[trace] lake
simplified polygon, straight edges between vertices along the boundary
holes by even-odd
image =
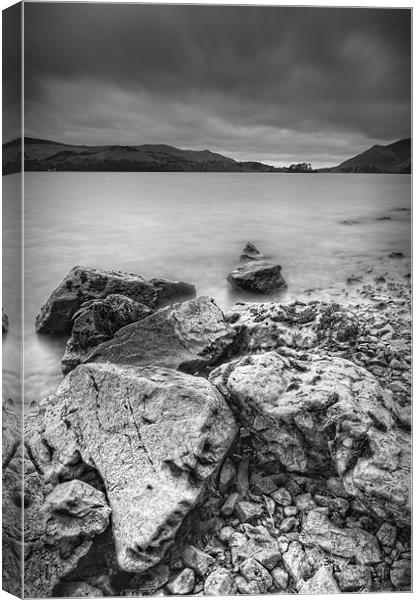
[[[25,174],[25,290],[24,338],[25,342],[25,396],[27,401],[36,401],[54,390],[62,377],[60,367],[65,339],[36,335],[33,322],[41,306],[72,266],[81,265],[124,270],[140,274],[146,278],[161,277],[180,279],[195,284],[198,295],[209,294],[223,307],[246,298],[230,290],[225,276],[237,265],[241,249],[247,241],[253,242],[263,253],[281,264],[289,289],[275,298],[285,302],[300,296],[338,294],[349,275],[363,272],[370,266],[397,269],[400,261],[393,261],[389,267],[385,259],[390,251],[402,251],[410,259],[411,232],[410,211],[411,178],[405,175],[156,173],[79,173],[40,172]],[[3,392],[6,397],[18,398],[19,298],[19,175],[3,176],[3,306],[10,319],[10,331],[3,341],[4,378]]]

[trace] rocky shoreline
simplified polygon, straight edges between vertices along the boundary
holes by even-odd
[[[372,283],[356,280],[356,302],[295,301],[289,304],[240,302],[224,312],[211,297],[195,297],[193,285],[163,280],[146,281],[136,275],[75,267],[55,290],[37,318],[38,332],[72,332],[62,364],[66,376],[57,391],[26,416],[24,453],[11,437],[7,446],[5,488],[10,515],[18,509],[14,491],[22,455],[25,469],[26,595],[31,597],[70,596],[137,596],[406,591],[411,589],[411,302],[409,273],[400,270],[397,278],[378,275]],[[249,252],[255,278],[267,262],[250,247]],[[15,557],[16,531],[6,525],[5,545]],[[283,285],[280,267],[274,264],[267,274]],[[13,419],[13,406],[2,407]],[[193,299],[174,303],[186,295]]]

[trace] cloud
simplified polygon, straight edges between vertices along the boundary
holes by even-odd
[[[410,134],[410,12],[406,10],[314,8],[126,5],[28,3],[26,7],[26,72],[25,77],[27,134],[77,143],[144,143],[162,142],[185,147],[204,147],[240,158],[265,160],[271,163],[305,160],[334,163],[377,142],[388,142]]]

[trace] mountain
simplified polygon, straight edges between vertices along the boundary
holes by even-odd
[[[358,173],[411,173],[411,139],[407,138],[385,146],[375,145],[364,152],[356,156],[345,161],[339,165],[328,170],[329,172]]]
[[[25,137],[24,156],[26,171],[170,171],[223,172],[273,172],[285,170],[257,162],[239,162],[208,150],[197,151],[193,150],[184,150],[166,145],[159,145],[121,146],[117,145],[101,146],[82,146],[65,144],[46,140]],[[20,140],[15,140],[3,145],[3,174],[13,173],[20,170],[20,159],[21,153]]]

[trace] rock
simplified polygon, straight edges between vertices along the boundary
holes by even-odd
[[[256,494],[270,494],[277,490],[277,486],[271,477],[267,476],[262,477],[257,474],[253,474],[250,481],[251,487],[251,491]]]
[[[235,513],[242,523],[243,522],[249,521],[253,519],[262,515],[264,511],[264,507],[260,504],[246,501],[241,501],[236,504],[235,509]]]
[[[152,365],[178,369],[187,372],[193,373],[218,360],[233,341],[234,337],[231,327],[226,323],[222,311],[210,297],[200,297],[194,300],[162,309],[141,321],[122,328],[113,338],[94,349],[86,358],[84,362],[110,362],[118,364],[130,364],[140,366]]]
[[[284,566],[286,570],[292,578],[297,590],[303,585],[304,581],[310,577],[311,573],[311,568],[301,544],[294,540],[289,546],[288,550],[282,554],[282,558]]]
[[[394,562],[390,570],[390,580],[395,588],[396,590],[411,591],[411,561],[408,559],[401,559]]]
[[[295,506],[285,506],[284,509],[284,513],[285,517],[295,517],[298,513],[298,508]]]
[[[315,501],[310,493],[305,493],[299,495],[295,497],[295,503],[298,509],[303,512],[307,512],[317,507],[317,505]]]
[[[346,565],[341,569],[340,573],[337,573],[337,578],[340,589],[344,592],[361,591],[366,592],[371,591],[372,583],[371,568],[367,566],[357,565]]]
[[[236,469],[234,464],[231,460],[227,458],[224,462],[220,472],[219,479],[218,488],[221,494],[225,494],[229,489],[234,482],[236,477]]]
[[[239,493],[235,492],[230,495],[222,506],[221,509],[221,514],[225,516],[229,516],[232,515],[235,510],[235,508],[237,504],[241,497]]]
[[[288,355],[270,352],[242,357],[214,369],[209,377],[226,399],[242,426],[247,427],[252,432],[252,444],[256,448],[258,459],[264,462],[274,461],[289,471],[301,473],[316,473],[326,477],[338,475],[343,482],[347,494],[360,499],[378,519],[391,518],[400,526],[407,526],[410,521],[410,434],[398,427],[397,409],[392,393],[380,387],[376,378],[367,371],[342,358],[315,355],[305,352]]]
[[[242,460],[241,460],[238,466],[236,487],[238,492],[244,497],[248,493],[249,489],[249,460],[247,456]]]
[[[199,549],[194,546],[190,545],[184,551],[182,557],[185,565],[191,568],[201,576],[204,577],[211,567],[215,564],[215,560],[211,556]]]
[[[66,345],[65,353],[61,362],[63,373],[67,373],[81,363],[94,347],[112,338],[118,330],[127,325],[141,320],[150,315],[153,311],[143,304],[139,303],[119,294],[111,294],[105,298],[85,302],[73,317],[73,325],[71,336]]]
[[[194,572],[191,568],[187,568],[182,571],[172,580],[166,586],[173,595],[184,595],[188,594],[192,592],[195,584],[195,577]]]
[[[314,498],[318,506],[323,507],[327,507],[331,510],[340,513],[344,518],[350,506],[348,499],[342,498],[329,496],[325,496],[320,494],[315,494]]]
[[[152,279],[148,282],[156,289],[157,295],[157,306],[159,307],[176,302],[196,297],[196,290],[194,285],[179,281],[172,281],[159,278],[161,279]]]
[[[140,276],[119,271],[107,271],[100,269],[77,266],[71,269],[62,282],[52,293],[50,297],[42,307],[40,313],[36,319],[36,329],[38,333],[52,333],[56,334],[70,332],[72,324],[72,318],[85,301],[97,299],[102,299],[112,294],[120,294],[154,309],[157,299],[157,293],[154,287]]]
[[[247,558],[240,566],[240,571],[243,576],[248,582],[257,584],[258,589],[260,594],[266,593],[272,585],[273,581],[271,576],[267,570],[256,560],[253,558]]]
[[[240,258],[241,261],[256,260],[261,260],[265,258],[263,254],[257,249],[255,245],[250,242],[248,242],[245,246],[241,253]]]
[[[299,539],[304,545],[311,546],[317,545],[325,551],[335,555],[350,558],[355,558],[358,564],[367,565],[379,563],[382,559],[380,548],[376,539],[373,535],[362,529],[355,527],[348,529],[342,529],[333,525],[326,515],[316,510],[312,510],[307,515]]]
[[[282,520],[279,527],[280,533],[287,533],[291,531],[295,526],[297,524],[297,520],[293,517],[292,516],[286,518]]]
[[[387,546],[391,548],[395,546],[397,535],[397,528],[390,523],[385,522],[381,526],[376,534],[376,536],[382,546]]]
[[[239,266],[229,274],[227,278],[228,282],[234,287],[247,292],[263,294],[268,294],[283,288],[288,287],[281,273],[281,266],[265,260],[259,260]]]
[[[136,592],[136,595],[147,596],[154,594],[168,582],[170,575],[170,571],[168,565],[164,564],[158,564],[158,565],[144,572],[145,573],[136,574],[130,579],[129,584],[130,588]]]
[[[204,594],[210,596],[217,596],[232,595],[236,594],[237,589],[234,577],[232,575],[226,568],[217,568],[206,578],[204,586]]]
[[[275,567],[271,572],[271,574],[273,578],[274,584],[281,590],[286,590],[286,589],[288,585],[289,576],[287,572],[283,569],[280,567]]]
[[[280,488],[271,494],[271,496],[275,501],[278,504],[285,506],[289,506],[292,502],[292,498],[289,492],[284,488]]]
[[[233,533],[228,540],[228,544],[231,550],[232,563],[237,566],[244,560],[251,557],[255,559],[265,567],[271,569],[277,565],[281,557],[281,553],[277,541],[264,526],[252,526],[246,523],[243,528],[244,533]]]
[[[9,329],[9,321],[7,316],[3,309],[2,310],[2,333],[7,333]]]
[[[35,464],[29,457],[26,461],[25,490],[25,517],[24,521],[25,535],[25,590],[29,597],[50,597],[54,586],[76,566],[81,557],[87,553],[91,546],[93,537],[108,528],[110,510],[103,493],[83,481],[75,480],[58,484],[48,493],[51,485],[47,483],[48,471],[45,469],[43,477],[38,470],[31,472],[30,464],[38,465],[38,456],[31,452],[30,456],[36,456]],[[43,467],[49,467],[44,462]]]
[[[339,593],[340,590],[332,574],[332,567],[322,566],[318,570],[313,577],[304,583],[299,590],[299,594],[324,594]]]
[[[85,597],[89,598],[94,597],[102,597],[104,596],[103,592],[99,589],[83,581],[68,581],[60,584],[58,588],[55,592],[54,597],[78,597],[76,598]]]
[[[51,468],[58,474],[77,452],[85,464],[96,470],[102,478],[112,512],[112,526],[118,563],[122,570],[142,572],[160,562],[185,517],[203,498],[207,485],[214,480],[220,465],[234,438],[237,430],[231,414],[222,397],[205,379],[190,376],[169,369],[124,367],[108,364],[93,364],[78,367],[67,376],[54,395],[45,400],[34,420],[31,436],[26,438],[31,445],[34,456],[49,449]]]

